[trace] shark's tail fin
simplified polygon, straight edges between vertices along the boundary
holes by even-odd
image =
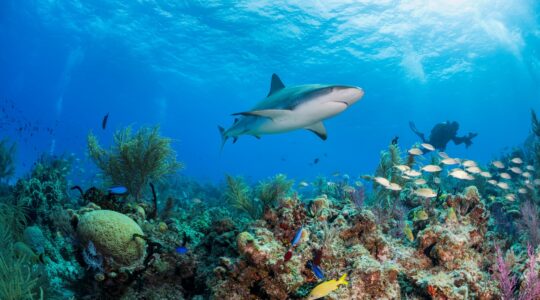
[[[222,150],[228,138],[226,134],[225,133],[225,129],[223,127],[219,126],[218,127],[221,137],[222,141],[221,146],[221,150]]]

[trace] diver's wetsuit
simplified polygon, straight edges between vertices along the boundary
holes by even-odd
[[[434,126],[428,139],[426,141],[425,135],[418,130],[413,122],[409,122],[410,127],[413,132],[421,138],[422,142],[431,144],[435,148],[441,151],[444,151],[448,142],[452,140],[454,144],[458,145],[464,143],[467,148],[472,144],[472,139],[477,136],[477,133],[470,133],[466,136],[460,137],[457,136],[457,132],[459,129],[459,125],[456,121],[452,122],[448,121],[447,122],[439,123]]]

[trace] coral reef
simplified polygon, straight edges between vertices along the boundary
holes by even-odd
[[[406,152],[394,143],[382,152],[376,172],[355,182],[347,175],[333,174],[334,181],[320,175],[312,182],[303,181],[296,185],[282,173],[253,184],[239,177],[227,176],[223,185],[203,184],[177,174],[165,177],[178,167],[167,139],[161,138],[154,129],[144,129],[133,137],[129,131],[117,133],[115,146],[108,151],[99,148],[94,136],[89,136],[89,147],[95,161],[111,182],[128,185],[133,197],[119,196],[96,187],[80,190],[81,199],[69,197],[67,176],[73,160],[60,157],[42,157],[27,177],[20,179],[0,196],[0,275],[0,298],[89,299],[313,299],[319,296],[329,299],[539,299],[540,279],[537,264],[540,239],[538,207],[540,203],[540,140],[533,134],[523,149],[513,149],[485,167],[471,160],[450,157],[445,153],[427,150],[428,146],[414,145]],[[150,154],[152,167],[142,166],[144,151],[158,148],[159,155]],[[152,202],[142,194],[142,189],[152,182]]]

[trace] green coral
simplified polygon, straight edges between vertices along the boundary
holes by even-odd
[[[141,198],[142,190],[149,182],[158,181],[167,175],[172,174],[184,166],[176,160],[176,155],[171,146],[171,139],[160,136],[159,127],[142,127],[135,134],[130,127],[117,131],[114,136],[114,144],[110,149],[106,150],[100,146],[96,136],[91,133],[88,136],[88,148],[90,156],[95,163],[112,183],[126,186],[132,195],[137,199]]]
[[[248,214],[251,218],[256,219],[260,216],[260,211],[259,206],[255,198],[251,197],[251,192],[249,187],[241,177],[235,177],[228,175],[226,176],[227,188],[225,195],[225,198],[229,204],[239,210]]]
[[[37,217],[37,222],[39,223],[50,218],[50,211],[54,206],[61,205],[67,202],[68,197],[66,192],[68,184],[66,177],[70,171],[71,167],[71,160],[63,157],[54,157],[45,155],[40,158],[33,169],[29,177],[18,180],[14,188],[11,204],[20,209],[26,209]]]
[[[404,164],[401,154],[400,148],[396,145],[389,145],[388,150],[381,152],[380,161],[375,173],[375,177],[382,177],[387,179],[391,182],[395,183],[401,186],[405,186],[406,180],[401,175],[400,171],[395,167]],[[374,191],[375,203],[385,208],[393,207],[396,198],[393,192],[378,184],[374,186]],[[414,159],[412,155],[409,155],[408,161],[405,163],[410,166],[414,163]]]
[[[226,176],[227,190],[225,194],[225,198],[230,205],[250,216],[252,219],[256,219],[260,217],[262,213],[271,208],[281,199],[287,195],[290,191],[295,181],[287,179],[284,174],[280,174],[260,182],[256,187],[254,193],[241,177]]]
[[[39,287],[39,283],[37,275],[27,263],[25,258],[15,258],[11,255],[0,251],[0,299],[8,300],[31,299],[43,299],[43,290]]]
[[[32,266],[28,261],[28,257],[17,257],[14,247],[15,241],[22,239],[22,232],[26,226],[27,219],[26,214],[26,210],[22,207],[13,204],[8,201],[0,202],[0,299],[12,300],[27,299],[44,299],[44,292],[41,286],[45,286],[45,280],[48,280],[39,271],[40,269]]]
[[[7,202],[0,202],[0,227],[2,228],[0,231],[0,247],[4,242],[9,245],[9,241],[13,241],[17,237],[21,237],[23,231],[27,224],[27,208],[19,204],[15,204],[5,201]]]
[[[0,183],[7,181],[10,177],[14,175],[15,171],[15,163],[14,159],[16,150],[16,143],[12,143],[10,146],[7,139],[2,139],[0,142]]]
[[[262,206],[262,212],[266,211],[270,207],[274,206],[277,201],[287,195],[290,191],[295,181],[287,179],[286,175],[282,174],[279,174],[271,178],[260,182],[256,189],[257,196]]]

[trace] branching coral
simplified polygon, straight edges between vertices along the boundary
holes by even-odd
[[[38,280],[27,264],[25,258],[16,259],[5,253],[0,252],[0,299],[10,300],[29,299],[34,299],[38,296],[36,290],[38,286]],[[41,299],[43,299],[43,294],[41,289]]]
[[[260,182],[256,189],[257,197],[261,203],[263,212],[274,205],[279,199],[287,195],[287,194],[291,189],[294,182],[293,180],[288,180],[285,174],[279,174],[274,177],[270,179]]]
[[[103,149],[99,144],[96,136],[90,133],[88,137],[88,149],[91,158],[113,184],[125,185],[133,196],[138,199],[141,197],[142,191],[151,181],[158,181],[166,175],[172,174],[184,166],[181,163],[177,162],[175,153],[171,147],[171,140],[160,136],[159,131],[159,127],[146,127],[140,128],[134,135],[130,127],[117,131],[114,136],[114,145],[108,150]]]
[[[0,226],[6,231],[5,235],[11,238],[18,237],[22,236],[22,232],[26,226],[27,220],[27,209],[23,206],[6,202],[0,204]]]
[[[43,155],[32,170],[29,178],[25,178],[18,180],[14,188],[14,196],[11,202],[16,209],[25,209],[27,214],[34,221],[41,223],[50,221],[51,217],[50,212],[54,206],[66,204],[68,196],[66,192],[68,183],[66,177],[70,171],[71,163],[70,158],[47,156]]]
[[[536,259],[534,249],[531,245],[528,245],[527,250],[527,256],[528,260],[527,265],[527,273],[522,280],[522,288],[518,290],[518,278],[511,273],[511,266],[504,258],[500,248],[496,247],[497,262],[495,268],[496,272],[494,276],[499,283],[499,286],[502,293],[502,300],[509,300],[515,299],[524,300],[530,300],[537,299],[540,295],[540,278],[536,270]],[[514,296],[516,290],[520,291],[518,297]]]
[[[395,167],[402,164],[403,164],[399,147],[396,145],[390,145],[387,151],[381,152],[380,161],[375,173],[375,176],[385,178],[391,182],[396,183],[403,187],[405,180],[401,177],[400,171]],[[384,207],[391,207],[396,199],[391,191],[379,185],[374,188],[376,199],[376,201]],[[415,160],[412,160],[408,163],[412,164]]]
[[[0,183],[8,179],[15,174],[15,164],[14,160],[16,149],[16,145],[15,143],[8,145],[8,139],[0,140]]]
[[[538,246],[540,243],[540,221],[538,217],[538,212],[536,206],[529,200],[528,200],[522,204],[521,209],[522,220],[522,224],[525,228],[527,232],[527,239],[531,242],[534,247]]]
[[[250,194],[250,189],[241,177],[233,177],[227,174],[226,178],[227,184],[227,190],[225,196],[228,203],[239,210],[244,212],[248,214],[251,218],[256,219],[260,216],[261,210],[260,212],[259,206],[254,198]]]

